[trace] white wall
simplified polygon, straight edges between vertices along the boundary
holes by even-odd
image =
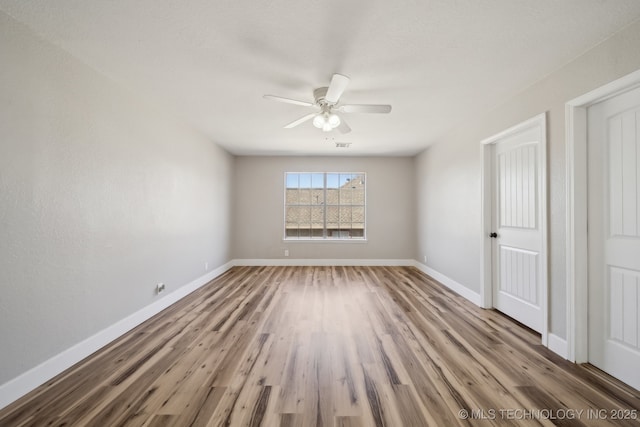
[[[406,157],[383,158],[379,157],[362,158],[354,157],[237,157],[235,163],[235,190],[233,248],[234,258],[257,259],[271,259],[284,258],[284,249],[289,248],[290,259],[411,259],[415,250],[415,223],[413,159]],[[350,243],[340,242],[305,242],[283,241],[284,215],[284,172],[367,172],[366,190],[367,204],[367,242]]]
[[[0,380],[1,384],[159,299],[154,293],[156,282],[164,282],[170,292],[205,274],[204,263],[208,261],[210,270],[230,261],[230,218],[233,157],[197,133],[140,100],[59,49],[38,39],[26,28],[0,12],[0,230]]]
[[[564,107],[567,101],[640,68],[640,22],[636,22],[492,111],[479,111],[474,119],[461,124],[415,158],[416,171],[418,232],[416,259],[421,260],[426,253],[428,266],[477,292],[480,287],[480,264],[481,244],[480,201],[481,189],[480,178],[481,154],[480,141],[542,112],[547,112],[548,140],[548,198],[549,219],[550,331],[560,337],[566,337],[565,236],[565,125]]]

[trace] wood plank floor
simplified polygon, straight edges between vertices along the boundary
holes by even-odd
[[[412,267],[236,267],[0,412],[0,426],[260,426],[445,426],[468,425],[640,425],[640,393],[592,367],[569,364],[540,345],[538,335],[494,311],[479,309]]]

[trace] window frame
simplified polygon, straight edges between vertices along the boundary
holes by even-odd
[[[324,242],[361,243],[367,241],[367,172],[339,172],[325,171],[321,172],[297,171],[285,171],[283,175],[283,241],[290,242]],[[311,182],[309,191],[313,191],[313,175],[321,174],[323,181],[323,221],[322,236],[312,236],[312,227],[308,236],[299,236],[295,237],[287,236],[287,207],[292,206],[306,206],[313,207],[313,204],[288,204],[287,201],[287,179],[290,174],[297,174],[298,176],[306,174],[310,175]],[[334,237],[329,236],[329,229],[327,226],[327,206],[334,206],[338,208],[338,216],[341,207],[345,206],[354,207],[362,207],[364,216],[363,223],[362,236]],[[336,175],[358,175],[363,177],[364,183],[364,192],[362,204],[341,204],[338,200],[338,204],[329,205],[327,201],[328,177],[333,174]],[[298,190],[300,188],[298,183]]]

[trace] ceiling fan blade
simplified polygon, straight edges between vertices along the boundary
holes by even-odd
[[[289,129],[290,129],[297,126],[302,123],[309,120],[317,115],[317,113],[310,113],[284,126],[284,128]]]
[[[347,113],[390,113],[392,108],[391,105],[383,105],[361,104],[352,104],[350,105],[344,105],[339,107],[338,110],[339,111]]]
[[[349,126],[343,118],[341,118],[341,120],[340,125],[336,128],[340,133],[345,134],[351,132],[351,128]]]
[[[343,93],[350,81],[349,77],[343,75],[337,74],[333,74],[331,81],[325,96],[325,100],[329,103],[334,104],[338,102]]]
[[[270,99],[276,101],[292,104],[304,106],[314,106],[314,104],[310,102],[296,100],[273,95],[264,95],[263,97],[266,99]]]

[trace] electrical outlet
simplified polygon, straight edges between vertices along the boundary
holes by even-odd
[[[427,257],[425,254],[424,256],[424,261],[425,265],[427,261]]]
[[[284,256],[287,257],[289,256],[289,251],[290,250],[286,249],[284,251]]]
[[[162,293],[165,289],[165,284],[163,283],[158,283],[156,287],[156,293],[158,294]]]
[[[207,267],[209,267],[208,262],[205,262],[204,266],[206,272],[207,271],[208,271],[209,268]]]

